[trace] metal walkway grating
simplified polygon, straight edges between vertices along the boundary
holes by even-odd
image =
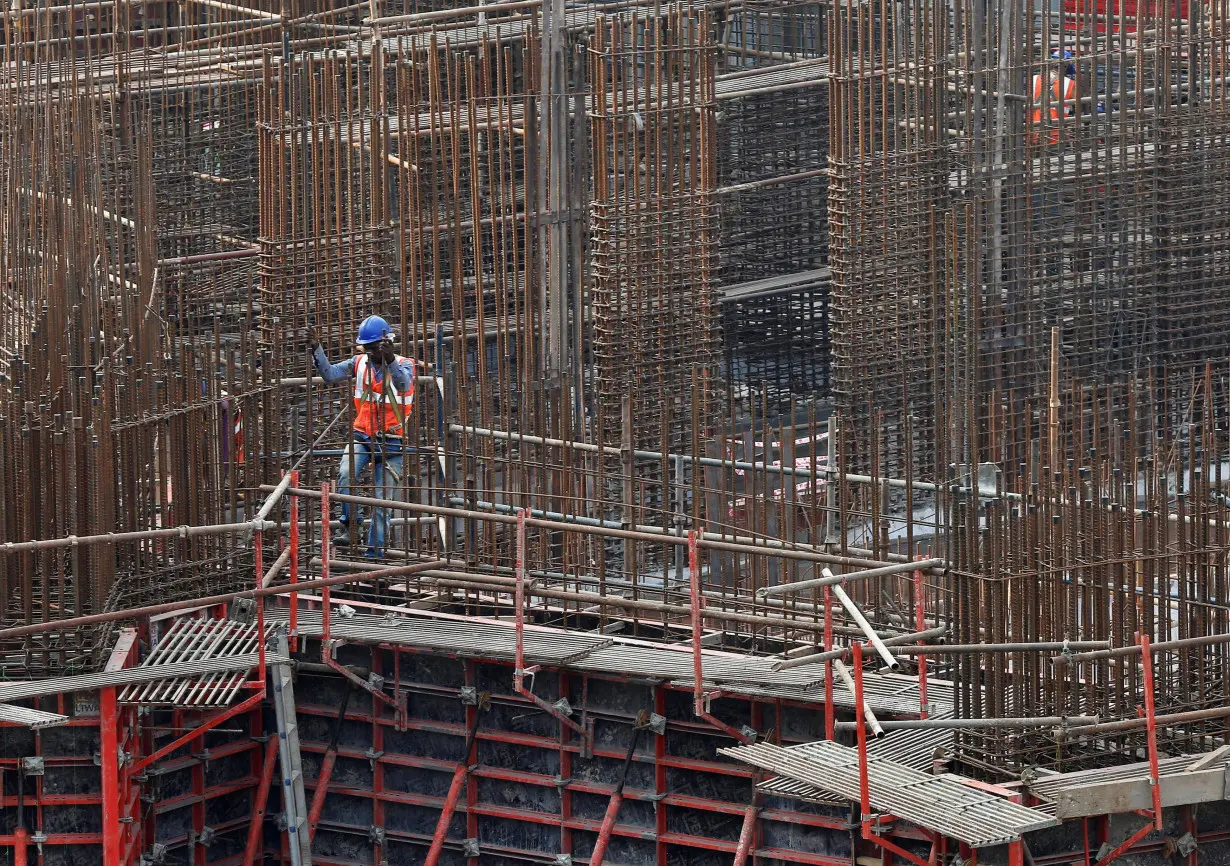
[[[256,626],[231,620],[184,618],[175,620],[139,667],[174,666],[191,662],[200,662],[253,655],[259,652]],[[253,667],[210,672],[190,677],[173,677],[126,685],[120,691],[116,699],[122,704],[159,705],[186,708],[228,706],[252,675]],[[273,633],[273,626],[266,625],[267,637]]]
[[[22,706],[0,703],[0,722],[11,723],[26,726],[33,730],[37,730],[67,724],[70,720],[67,716]]]
[[[928,775],[884,758],[868,757],[868,771],[871,806],[877,811],[889,814],[975,847],[1003,844],[1020,838],[1023,833],[1057,825],[1056,818],[950,779]],[[857,750],[829,741],[788,749],[765,743],[719,749],[719,753],[751,765],[821,789],[834,792],[853,802],[859,801],[859,760]]]
[[[831,806],[839,806],[846,805],[848,801],[840,795],[830,791],[826,791],[813,785],[783,776],[779,776],[760,783],[756,787],[762,793],[770,796],[785,797],[802,800],[820,805]]]
[[[428,616],[356,614],[344,617],[335,611],[330,620],[331,637],[357,643],[389,643],[453,653],[463,657],[513,659],[516,651],[516,635],[514,626],[473,620],[437,619]],[[611,638],[562,631],[527,628],[524,633],[524,655],[531,664],[568,665],[612,644]],[[300,610],[298,617],[299,635],[317,638],[323,636],[320,610]],[[271,621],[285,622],[289,615],[288,609],[270,609],[265,613]]]

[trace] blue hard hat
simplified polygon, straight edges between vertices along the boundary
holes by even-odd
[[[1059,60],[1069,60],[1073,58],[1072,52],[1066,50],[1054,49],[1051,53],[1052,59]]]
[[[377,342],[392,337],[392,331],[386,320],[379,316],[373,315],[366,318],[360,325],[356,342],[359,346]]]

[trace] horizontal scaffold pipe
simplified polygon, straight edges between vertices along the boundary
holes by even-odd
[[[1065,642],[953,644],[949,645],[943,644],[902,647],[896,650],[897,655],[933,655],[956,654],[964,655],[989,653],[1052,652],[1066,649],[1085,650],[1101,650],[1110,647],[1110,641],[1074,641]]]
[[[1077,653],[1065,653],[1052,658],[1053,664],[1057,665],[1135,656],[1140,655],[1142,648],[1138,643],[1114,648]],[[1151,643],[1151,652],[1159,652],[1193,648],[1230,642],[1230,633],[1218,633],[1208,635]]]
[[[269,493],[253,520],[232,523],[195,526],[183,526],[80,536],[72,535],[59,538],[18,542],[6,542],[0,546],[0,553],[9,554],[104,544],[111,544],[159,539],[190,538],[221,535],[246,534],[254,531],[274,528],[279,525],[266,519],[289,487],[291,478],[290,473],[286,473],[278,485],[266,485],[262,489]]]
[[[833,565],[867,570],[898,565],[898,563],[883,563],[878,560],[827,553],[808,545],[790,544],[780,539],[736,535],[731,533],[704,532],[697,535],[702,547],[720,548],[702,542],[730,543],[758,548],[754,553],[771,556],[775,551],[786,550],[808,551],[828,558],[823,561]],[[622,530],[623,526],[619,522],[533,508],[527,508],[528,517],[577,525]],[[666,530],[659,526],[639,524],[629,528],[633,531],[672,536],[686,544],[686,533]],[[477,500],[471,504],[481,509],[507,515],[516,515],[517,508],[510,505]],[[925,567],[921,570],[936,575],[943,575],[943,560],[933,560],[940,563],[940,567]],[[467,500],[461,497],[450,497],[448,501],[463,506]],[[911,569],[917,568],[925,562],[908,560]]]
[[[643,599],[636,599],[576,590],[567,590],[542,587],[531,581],[523,589],[527,596],[583,603],[591,607],[619,609],[665,615],[687,616],[692,612],[689,605]],[[719,598],[707,598],[703,616],[708,621],[744,624],[760,628],[776,628],[820,634],[824,632],[824,623],[805,619],[799,620],[782,617],[743,613],[716,607],[726,602],[752,602],[749,598]],[[516,588],[516,578],[488,574],[463,572],[437,568],[416,573],[422,581],[439,587],[509,593]],[[343,560],[330,560],[330,568],[346,569],[356,567],[354,563]],[[917,634],[903,636],[912,641],[920,639]],[[898,639],[889,637],[886,642]]]
[[[906,488],[928,492],[943,491],[956,496],[975,494],[981,499],[1001,499],[1013,502],[1030,502],[1030,498],[1024,494],[1011,491],[993,491],[951,483],[939,484],[931,482],[848,473],[842,473],[834,467],[812,469],[716,458],[634,449],[630,453],[637,459],[662,461],[665,457],[709,467],[730,468],[804,477],[843,481],[852,484]],[[598,447],[592,444],[464,425],[450,424],[449,432],[571,449],[591,453],[601,453],[612,456],[621,456],[626,452],[615,446]],[[1181,516],[1176,512],[1167,512],[1166,519],[1171,522],[1193,523],[1192,516]],[[1230,519],[1208,518],[1205,523],[1211,528],[1230,526]],[[1047,503],[1057,506],[1080,504],[1062,498],[1050,498]],[[1133,514],[1139,518],[1155,516],[1149,509],[1133,508]],[[1101,509],[1111,513],[1120,506],[1105,503]]]
[[[764,597],[791,595],[801,592],[844,583],[850,581],[889,575],[916,570],[929,571],[933,569],[942,569],[945,563],[944,559],[932,558],[910,563],[895,563],[873,568],[856,571],[838,575],[829,575],[819,578],[761,588],[756,595]]]
[[[1069,727],[1061,732],[1064,737],[1094,736],[1142,729],[1148,727],[1149,719],[1139,718],[1085,725],[1077,727]],[[1195,710],[1155,716],[1153,720],[1158,726],[1172,726],[1211,720],[1230,716],[1230,705],[1200,710]]]
[[[884,721],[880,723],[885,731],[919,729],[1000,729],[1068,726],[1077,724],[1082,725],[1097,724],[1098,716],[1076,716],[1072,717],[1052,716],[1050,717],[1017,718],[951,719],[917,719]],[[856,731],[856,724],[851,722],[836,722],[837,731]]]
[[[705,533],[706,538],[698,538],[698,546],[712,550],[863,568],[876,568],[889,564],[884,562],[847,557],[805,549],[771,546],[759,543],[743,543],[724,541],[713,533]],[[508,524],[515,524],[517,517],[513,514],[504,514],[494,511],[480,511],[354,495],[330,494],[330,500],[373,507],[433,514],[441,516]],[[661,530],[656,531],[621,529],[564,520],[553,520],[527,516],[526,525],[558,531],[571,531],[608,537],[682,546],[688,543],[688,538]],[[299,488],[291,488],[289,494],[320,500],[321,491]],[[261,485],[260,490],[272,489],[272,485]]]
[[[843,659],[850,654],[851,648],[847,646],[827,651],[818,651],[777,662],[773,667],[774,671],[787,670],[811,664],[815,664],[838,659]],[[945,636],[949,630],[947,626],[939,626],[917,632],[902,634],[884,638],[883,643],[890,647],[896,647],[922,640],[933,640]],[[896,653],[901,653],[902,649],[897,649]]]
[[[430,560],[401,566],[261,588],[190,599],[14,627],[0,630],[0,640],[47,632],[67,630],[101,624],[161,615],[186,610],[232,603],[237,600],[262,598],[301,592],[342,584],[395,576],[406,576],[447,565],[445,560]]]

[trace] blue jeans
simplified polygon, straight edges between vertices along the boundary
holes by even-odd
[[[354,478],[360,476],[369,465],[373,466],[374,497],[386,499],[398,499],[401,490],[403,455],[401,438],[387,437],[375,440],[355,430],[352,441],[343,452],[338,472],[337,491],[341,494],[350,494],[352,485],[351,462],[353,456]],[[389,508],[374,508],[372,513],[366,541],[368,557],[382,557],[389,529]],[[341,520],[344,529],[349,529],[353,506],[349,503],[343,502],[341,508]]]

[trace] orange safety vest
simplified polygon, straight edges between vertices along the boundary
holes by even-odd
[[[1060,142],[1060,132],[1057,126],[1059,119],[1059,105],[1066,105],[1065,116],[1074,116],[1075,81],[1068,76],[1051,76],[1051,88],[1050,103],[1047,112],[1052,123],[1056,124],[1047,135],[1050,144],[1055,145]],[[1038,74],[1033,77],[1032,100],[1035,106],[1031,115],[1031,123],[1039,127],[1043,120],[1043,100],[1045,76]],[[1041,143],[1041,136],[1035,133],[1030,138],[1036,144]]]
[[[355,360],[355,379],[354,402],[355,412],[354,429],[371,437],[380,434],[400,437],[402,433],[402,420],[409,416],[414,403],[416,370],[413,360],[398,355],[394,363],[400,365],[409,361],[411,367],[409,384],[405,391],[384,396],[383,382],[376,379],[375,372],[369,362],[366,354],[359,354]]]

